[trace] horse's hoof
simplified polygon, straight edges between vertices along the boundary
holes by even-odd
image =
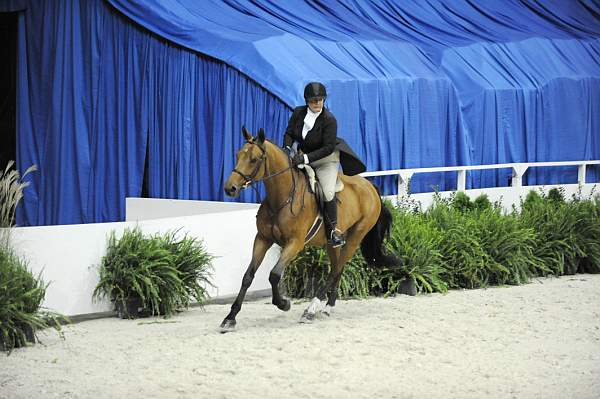
[[[330,317],[332,312],[333,312],[333,307],[326,305],[322,311],[322,314],[328,317]]]
[[[220,326],[220,332],[223,333],[231,332],[235,330],[236,322],[237,321],[233,320],[225,319]]]
[[[299,321],[300,323],[311,324],[315,319],[315,314],[313,313],[311,313],[305,310],[302,315]]]
[[[283,299],[282,303],[281,303],[276,306],[281,310],[286,312],[290,310],[291,306],[291,301],[288,299]]]

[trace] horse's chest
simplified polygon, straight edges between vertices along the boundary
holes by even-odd
[[[257,229],[260,235],[273,241],[279,244],[283,241],[282,237],[282,233],[277,224],[272,223],[270,219],[264,218],[260,218],[260,215],[257,219]]]

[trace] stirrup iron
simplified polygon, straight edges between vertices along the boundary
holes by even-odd
[[[328,240],[328,243],[334,248],[340,247],[346,244],[345,238],[344,238],[342,234],[338,229],[333,229],[335,230],[331,230],[330,236]]]

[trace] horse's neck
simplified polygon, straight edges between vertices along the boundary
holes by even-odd
[[[264,181],[267,195],[267,199],[272,209],[276,208],[287,200],[293,188],[294,180],[293,176],[294,170],[289,170]],[[272,143],[266,141],[267,161],[266,175],[272,175],[282,171],[290,167],[289,161],[286,155]]]

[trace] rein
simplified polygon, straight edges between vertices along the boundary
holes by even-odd
[[[267,201],[267,209],[269,212],[271,218],[277,215],[283,208],[289,204],[291,213],[295,216],[293,209],[293,203],[296,190],[296,177],[292,170],[291,160],[288,158],[289,166],[279,171],[269,175],[268,173],[266,159],[267,157],[266,150],[262,147],[254,142],[248,141],[249,144],[253,144],[258,146],[262,153],[258,163],[250,175],[246,175],[235,168],[232,171],[238,174],[244,179],[242,190],[252,186],[262,204],[262,200],[260,194],[255,184],[267,180],[282,174],[288,171],[292,174],[292,185],[287,199],[274,211],[271,208]],[[255,179],[262,165],[264,165],[266,175],[259,179]],[[304,206],[304,201],[303,199],[301,210]]]

